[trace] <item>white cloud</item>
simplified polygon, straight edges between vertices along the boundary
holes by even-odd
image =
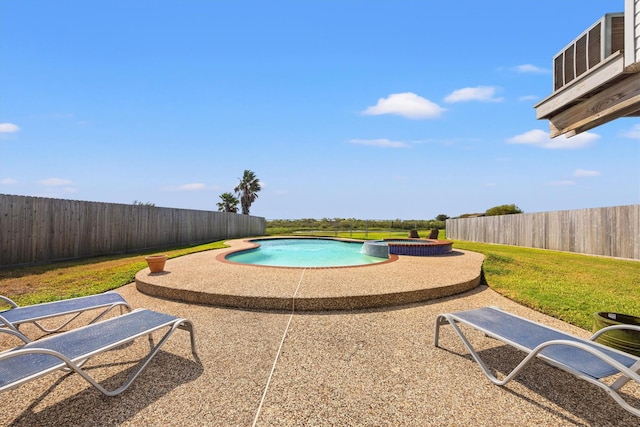
[[[548,184],[551,186],[572,186],[576,184],[575,181],[569,180],[562,180],[558,181],[553,181]]]
[[[450,103],[473,101],[490,102],[500,102],[504,100],[503,98],[495,98],[494,96],[499,88],[488,86],[479,86],[477,87],[469,87],[455,90],[444,98],[445,102]]]
[[[578,169],[577,168],[574,172],[574,176],[577,177],[586,177],[599,176],[600,172],[592,170]]]
[[[551,139],[548,132],[537,129],[534,129],[508,139],[506,143],[515,144],[523,144],[532,145],[548,149],[578,149],[586,147],[590,145],[596,140],[601,137],[597,134],[587,132],[576,135],[571,138],[561,135],[553,139]]]
[[[46,186],[67,186],[73,183],[72,182],[72,181],[64,179],[58,178],[50,178],[42,180],[39,183]]]
[[[362,114],[369,115],[374,115],[393,114],[412,119],[418,119],[437,118],[446,110],[426,98],[421,97],[414,93],[408,92],[404,93],[392,94],[385,98],[380,98],[375,106],[368,107]]]
[[[163,187],[163,191],[199,191],[207,189],[207,185],[203,183],[189,183],[185,184],[171,186]],[[217,186],[212,186],[208,188],[213,190],[217,188]]]
[[[0,180],[0,184],[5,185],[14,185],[20,183],[16,180],[11,178],[7,178]]]
[[[523,64],[514,67],[515,71],[519,72],[520,73],[550,73],[549,69],[542,68],[531,64]]]
[[[201,183],[190,183],[188,184],[184,184],[177,187],[178,192],[179,191],[188,191],[201,190],[205,188],[205,184]]]
[[[43,197],[54,197],[52,198],[62,197],[66,194],[69,194],[78,192],[78,189],[72,186],[73,182],[69,180],[65,179],[57,178],[54,177],[41,180],[38,183],[47,187],[52,187],[49,189],[45,190],[45,194],[40,195]]]
[[[15,133],[19,131],[20,130],[19,126],[16,125],[11,123],[0,123],[0,133]]]
[[[411,146],[406,143],[398,141],[393,141],[386,139],[376,139],[368,140],[356,139],[352,139],[348,143],[363,145],[379,147],[390,148],[407,148]]]
[[[549,133],[538,129],[534,129],[526,132],[522,134],[517,135],[507,140],[508,143],[515,144],[526,144],[541,145],[549,140]]]
[[[621,136],[625,138],[638,139],[640,139],[640,124],[636,124],[628,131],[621,132],[620,135]]]
[[[526,95],[518,98],[518,101],[534,101],[538,99],[539,99],[539,97],[535,95]]]
[[[592,133],[586,132],[574,136],[569,138],[564,135],[559,136],[553,139],[549,139],[548,143],[544,144],[544,148],[555,149],[580,149],[592,145],[596,140],[600,138],[600,135]]]

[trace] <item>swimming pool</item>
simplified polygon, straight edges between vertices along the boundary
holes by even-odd
[[[373,264],[388,261],[388,259],[369,255],[362,253],[363,243],[331,239],[315,238],[278,238],[276,239],[257,239],[249,241],[260,246],[255,248],[232,253],[226,256],[225,260],[237,263],[284,267],[341,267]]]

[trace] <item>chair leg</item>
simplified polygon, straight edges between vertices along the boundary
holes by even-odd
[[[624,375],[621,375],[610,387],[610,388],[617,391],[621,388],[631,380],[630,378]],[[631,371],[640,373],[640,360],[633,365],[629,368]]]
[[[108,307],[99,314],[99,315],[89,322],[89,324],[95,323],[96,322],[117,306],[119,306],[121,316],[124,312],[125,307],[130,313],[131,309],[128,304],[124,304],[118,303],[120,304],[115,304]]]
[[[54,328],[50,329],[47,328],[42,325],[37,321],[32,322],[39,328],[39,329],[46,333],[53,333],[58,331],[67,325],[72,321],[82,314],[81,312],[76,314],[60,325]]]
[[[149,334],[149,341],[152,347],[149,353],[145,358],[140,361],[137,367],[120,387],[113,390],[108,390],[98,383],[82,369],[72,362],[71,369],[78,373],[101,392],[108,396],[115,396],[125,391],[141,373],[176,329],[180,328],[190,332],[191,338],[192,349],[195,353],[195,338],[193,332],[193,325],[188,319],[180,319],[172,324],[170,328],[162,337],[154,347],[152,334]],[[67,361],[68,365],[71,362]]]
[[[494,375],[492,373],[473,347],[460,328],[455,320],[447,314],[443,314],[438,316],[436,320],[436,333],[435,344],[438,345],[438,335],[440,326],[447,323],[451,325],[454,331],[458,336],[488,379],[496,385],[502,386],[510,381],[527,365],[535,358],[536,353],[530,353],[508,374],[501,380],[500,380]]]

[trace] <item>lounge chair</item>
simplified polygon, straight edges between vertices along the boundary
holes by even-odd
[[[190,331],[192,352],[196,356],[195,338],[192,323],[186,319],[143,309],[137,309],[123,315],[30,342],[24,335],[17,331],[9,329],[0,329],[0,333],[10,334],[23,340],[25,344],[0,353],[0,392],[7,391],[29,381],[61,369],[75,371],[106,396],[114,396],[121,393],[128,388],[159,350],[176,328]],[[89,375],[82,367],[91,357],[130,342],[148,334],[151,349],[148,355],[138,363],[137,367],[120,387],[113,390],[107,390]],[[155,345],[151,333],[164,328],[169,329]],[[113,360],[117,359],[116,353]]]
[[[593,342],[598,336],[612,329],[627,329],[640,331],[640,326],[624,325],[617,325],[602,329],[588,339],[579,338],[563,332],[506,312],[494,307],[486,307],[473,310],[438,315],[435,322],[434,346],[438,347],[440,330],[441,325],[450,324],[487,377],[496,385],[504,385],[512,379],[536,357],[540,358],[551,365],[566,371],[599,387],[605,391],[626,410],[640,417],[640,408],[630,405],[619,393],[620,389],[631,380],[640,384],[640,358]],[[509,373],[501,381],[490,371],[461,330],[458,323],[466,325],[529,354]],[[621,374],[611,385],[600,380],[617,374]]]
[[[0,328],[5,327],[17,331],[20,325],[24,323],[33,323],[44,332],[48,333],[57,332],[81,314],[86,311],[103,308],[104,310],[88,323],[93,323],[99,320],[113,308],[119,307],[122,313],[124,308],[129,312],[131,308],[121,295],[115,292],[107,292],[101,294],[21,307],[10,299],[4,296],[0,295],[0,304],[2,301],[11,306],[11,308],[0,312]],[[46,328],[38,321],[49,318],[57,317],[67,315],[74,315],[55,328]]]

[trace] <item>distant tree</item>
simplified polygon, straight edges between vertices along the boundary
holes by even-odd
[[[518,208],[515,204],[510,204],[506,205],[502,205],[493,207],[487,210],[485,213],[486,216],[493,216],[513,214],[523,213],[523,211]]]
[[[430,222],[428,227],[425,228],[432,229],[445,229],[446,227],[446,223],[447,222],[443,221],[434,220]]]
[[[218,211],[222,212],[237,213],[239,201],[232,193],[226,192],[219,196],[222,201],[217,203]]]
[[[140,202],[136,200],[134,200],[132,204],[138,206],[144,206],[155,207],[155,205],[154,203],[146,202]]]
[[[235,193],[239,195],[242,209],[242,214],[249,214],[251,205],[258,197],[257,193],[261,190],[261,186],[259,180],[256,176],[255,173],[249,170],[245,170],[239,184],[234,189]]]
[[[479,217],[486,216],[486,214],[484,213],[464,213],[466,214],[462,214],[456,218],[462,218]]]
[[[444,214],[440,214],[435,217],[436,222],[437,221],[445,221],[450,218],[450,217]]]

